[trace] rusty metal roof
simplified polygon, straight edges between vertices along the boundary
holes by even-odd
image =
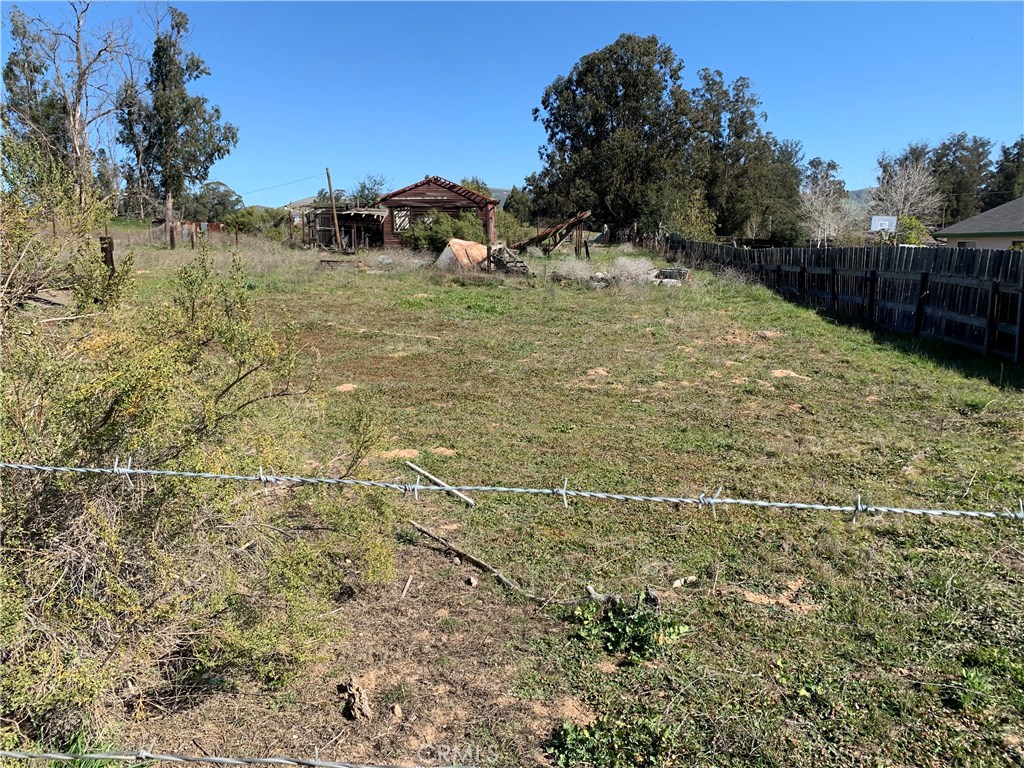
[[[478,193],[463,186],[438,176],[429,176],[420,181],[389,193],[379,199],[376,203],[378,205],[394,197],[431,183],[442,187],[473,201],[479,205],[498,204],[498,200]]]

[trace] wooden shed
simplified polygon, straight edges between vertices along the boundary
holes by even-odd
[[[427,216],[432,210],[457,218],[464,210],[474,210],[480,219],[484,230],[492,243],[496,241],[495,209],[499,201],[437,176],[431,176],[420,181],[386,195],[378,201],[377,205],[386,208],[388,212],[383,224],[383,237],[385,246],[396,246],[400,244],[401,233],[410,227],[412,222]]]
[[[335,243],[334,210],[328,203],[312,206],[305,214],[305,224],[304,243],[322,248],[350,252],[358,249],[378,246],[382,244],[381,225],[388,212],[382,208],[361,208],[351,203],[339,203],[336,207],[338,227],[341,234],[341,245]]]

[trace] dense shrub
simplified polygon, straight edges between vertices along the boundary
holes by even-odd
[[[0,638],[4,671],[0,681],[0,747],[23,746],[25,737],[56,747],[103,729],[101,717],[123,720],[131,708],[143,710],[246,675],[270,687],[284,685],[334,630],[317,618],[328,611],[346,570],[367,581],[389,576],[394,513],[378,495],[308,489],[268,496],[247,486],[190,479],[10,472],[3,477]],[[256,310],[241,262],[236,258],[227,274],[216,273],[203,239],[196,258],[178,271],[165,301],[131,307],[130,260],[111,277],[88,233],[106,212],[88,199],[83,207],[66,172],[43,161],[40,152],[4,139],[2,267],[15,290],[4,294],[0,346],[0,433],[6,461],[49,465],[110,467],[117,460],[148,468],[251,474],[254,466],[295,466],[299,459],[288,452],[290,421],[268,419],[266,406],[274,399],[293,395],[325,420],[341,419],[349,439],[341,472],[353,471],[382,438],[380,415],[371,398],[359,398],[347,414],[338,416],[307,394],[311,381],[297,373],[297,354],[289,328],[272,329]],[[44,322],[23,300],[43,287],[73,286],[79,306],[65,322]],[[307,542],[283,530],[297,513],[317,518],[322,529]],[[38,237],[38,231],[56,217],[60,237]],[[339,551],[350,555],[351,568],[333,561]],[[258,424],[250,416],[260,406]]]
[[[455,238],[483,243],[487,242],[482,223],[478,215],[473,210],[462,210],[460,217],[454,218],[442,212],[431,211],[426,217],[413,221],[408,230],[402,233],[402,244],[416,250],[431,251],[438,253],[442,252],[450,239]]]

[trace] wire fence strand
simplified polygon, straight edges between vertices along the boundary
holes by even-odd
[[[533,488],[509,486],[467,485],[423,485],[417,477],[416,483],[401,483],[337,477],[313,477],[268,473],[260,466],[258,473],[247,475],[132,468],[130,459],[124,466],[115,459],[114,467],[68,467],[21,463],[0,462],[0,468],[15,472],[60,473],[122,476],[130,483],[132,477],[171,477],[254,483],[266,485],[326,485],[379,488],[412,495],[418,499],[420,493],[431,492],[448,493],[455,491],[470,493],[535,495],[559,497],[567,507],[569,498],[575,498],[694,506],[715,512],[718,506],[734,506],[799,511],[815,511],[847,514],[855,517],[864,514],[898,514],[938,517],[942,516],[995,519],[1024,520],[1024,500],[1018,499],[1016,511],[989,511],[954,509],[929,509],[863,504],[858,494],[855,505],[840,505],[800,502],[788,502],[742,499],[703,494],[692,496],[643,495],[613,492],[575,490],[567,487],[568,479],[562,485],[549,488]]]
[[[112,761],[141,762],[150,761],[180,763],[192,763],[224,765],[262,765],[285,766],[307,766],[311,768],[389,768],[385,766],[374,766],[344,762],[330,762],[313,759],[300,759],[284,757],[254,758],[238,758],[207,756],[189,756],[152,753],[144,749],[134,753],[116,752],[105,752],[74,754],[68,753],[36,753],[0,750],[0,757],[24,760],[43,760],[63,762],[78,761]]]

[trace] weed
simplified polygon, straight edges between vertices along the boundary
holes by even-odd
[[[616,715],[602,715],[589,725],[577,725],[567,720],[548,743],[547,750],[558,766],[588,765],[594,768],[631,768],[635,766],[659,767],[675,765],[681,756],[681,729],[679,725],[667,721],[657,713],[633,712]]]
[[[644,606],[630,607],[625,601],[618,600],[602,605],[589,601],[574,609],[573,616],[578,624],[577,634],[582,639],[597,645],[607,653],[622,654],[634,662],[652,658],[664,652],[667,647],[691,630],[688,626],[674,621]]]

